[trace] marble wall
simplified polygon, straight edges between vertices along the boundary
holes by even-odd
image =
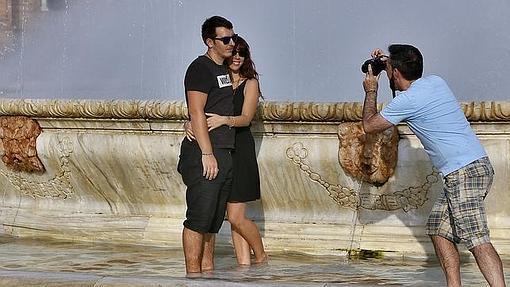
[[[0,162],[0,218],[5,233],[23,237],[45,237],[68,240],[101,241],[120,243],[179,246],[185,207],[185,188],[176,169],[180,144],[183,137],[182,123],[186,116],[185,104],[181,102],[18,100],[1,99],[0,116],[24,115],[35,119],[43,129],[37,140],[37,154],[46,169],[43,174],[12,171]],[[384,256],[426,257],[434,253],[424,229],[427,216],[442,185],[440,176],[432,167],[418,140],[405,125],[399,126],[398,160],[394,175],[382,187],[351,178],[339,164],[339,123],[360,121],[361,103],[277,103],[267,102],[262,104],[253,127],[261,176],[262,200],[250,204],[249,214],[260,226],[266,248],[271,251],[290,251],[323,254],[345,254],[350,251],[382,251]],[[510,194],[507,180],[510,176],[510,103],[506,102],[463,103],[464,111],[487,150],[496,170],[495,182],[487,201],[490,228],[494,244],[503,256],[510,256],[510,241],[506,235],[510,230]],[[229,245],[229,227],[226,221],[220,233],[218,244]]]

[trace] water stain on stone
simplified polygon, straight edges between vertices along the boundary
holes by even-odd
[[[108,260],[107,263],[111,263],[128,264],[136,264],[140,262],[136,262],[124,259],[114,259],[112,260]]]
[[[93,265],[96,266],[109,267],[113,266],[111,264],[103,263],[97,263]]]
[[[84,270],[82,271],[91,270],[100,270],[104,268],[95,267],[91,266],[87,267],[79,267],[75,269],[80,270]]]
[[[21,268],[25,266],[21,265],[15,264],[10,264],[8,265],[4,265],[3,268]]]
[[[368,250],[363,249],[359,250],[350,250],[348,254],[349,259],[369,259],[373,258],[378,259],[383,259],[384,255],[383,251],[379,250]]]

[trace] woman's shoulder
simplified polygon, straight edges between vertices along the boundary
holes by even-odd
[[[245,95],[250,94],[255,96],[258,97],[260,96],[259,82],[256,78],[252,78],[250,79],[246,79],[244,82],[245,86],[244,89],[244,93]]]
[[[255,78],[250,78],[252,79],[246,79],[245,82],[247,86],[252,85],[256,85],[258,88],[259,83],[258,85],[259,81]]]

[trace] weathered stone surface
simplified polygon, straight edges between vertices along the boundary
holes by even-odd
[[[61,101],[5,100],[0,101],[0,114],[34,116],[44,131],[37,139],[38,154],[46,169],[43,174],[16,172],[0,163],[0,218],[4,233],[22,237],[47,237],[60,239],[178,246],[181,240],[182,223],[185,215],[185,188],[176,169],[180,146],[183,136],[181,116],[186,114],[185,105],[178,104],[134,101],[130,102]],[[442,188],[440,177],[432,168],[430,161],[418,140],[405,125],[398,125],[400,137],[397,166],[394,173],[384,185],[379,186],[350,177],[338,162],[339,141],[338,125],[346,110],[340,111],[341,105],[293,103],[287,111],[282,104],[264,120],[254,122],[252,127],[261,177],[261,200],[249,204],[248,215],[259,225],[267,250],[306,252],[321,254],[338,254],[357,249],[386,250],[395,255],[421,255],[434,253],[429,238],[424,232],[428,214]],[[507,180],[510,176],[510,122],[504,119],[510,113],[504,109],[495,109],[500,116],[497,120],[471,122],[472,126],[484,145],[496,171],[493,187],[486,200],[491,239],[502,256],[510,256],[510,240],[507,235],[510,229],[510,194]],[[229,245],[230,231],[227,221],[217,238],[218,245]],[[491,109],[475,110],[475,114],[487,116]],[[265,108],[276,107],[276,103],[266,103]]]
[[[24,116],[0,116],[0,141],[1,139],[0,152],[2,157],[2,161],[10,168],[17,171],[34,172],[44,172],[44,167],[43,165],[37,156],[36,143],[36,138],[41,134],[41,129],[39,125],[36,121]]]
[[[338,156],[341,165],[351,176],[364,181],[378,185],[384,184],[394,173],[397,161],[399,135],[396,127],[391,128],[379,133],[373,134],[366,134],[363,130],[361,122],[357,123],[343,123],[339,125],[338,130],[339,141],[340,141]]]

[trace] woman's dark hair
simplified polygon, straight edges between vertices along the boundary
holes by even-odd
[[[235,55],[238,51],[243,50],[245,53],[244,61],[242,65],[239,70],[239,73],[242,78],[251,79],[255,79],[259,80],[259,75],[257,71],[254,63],[251,58],[250,48],[248,44],[245,39],[239,36],[238,37],[233,50],[233,55]],[[264,98],[260,89],[260,82],[259,84],[259,91],[261,98]]]
[[[239,72],[242,77],[248,79],[252,79],[254,78],[258,80],[259,79],[259,75],[256,70],[255,65],[251,58],[251,54],[249,46],[247,42],[242,37],[238,36],[238,37],[233,50],[233,54],[240,50],[244,50],[246,52],[246,56],[244,58],[244,62],[243,64],[240,68]]]
[[[213,39],[217,36],[216,33],[216,28],[219,27],[223,27],[229,29],[233,29],[233,26],[231,22],[223,17],[219,16],[212,16],[204,21],[203,25],[202,23],[201,33],[203,41],[206,45],[206,40],[209,39]]]
[[[394,44],[387,47],[390,54],[391,66],[399,70],[402,75],[405,79],[410,81],[418,79],[422,77],[423,71],[423,59],[422,55],[419,50],[415,47],[410,45],[402,44]]]

